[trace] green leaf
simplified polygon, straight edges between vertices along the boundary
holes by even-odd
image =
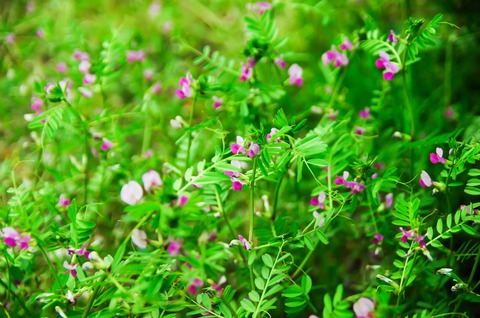
[[[262,254],[262,259],[264,263],[267,267],[272,268],[273,266],[273,261],[272,257],[268,254],[264,254],[263,256]]]
[[[240,303],[243,308],[248,312],[252,312],[251,313],[255,312],[256,308],[253,303],[250,300],[246,299],[242,299]]]
[[[326,245],[330,243],[329,242],[327,238],[323,232],[322,232],[319,228],[316,232],[319,239],[322,243]]]
[[[262,290],[265,288],[265,281],[260,277],[256,277],[254,281],[255,285],[257,289]]]
[[[254,302],[258,302],[260,299],[259,293],[254,290],[253,290],[248,294],[250,299]]]
[[[303,275],[302,278],[301,284],[304,294],[308,295],[312,287],[312,279],[307,275]]]
[[[443,229],[443,224],[441,219],[438,219],[436,227],[437,231],[437,232],[441,234]]]
[[[342,300],[343,294],[343,285],[341,284],[339,284],[336,289],[336,291],[333,300],[333,305],[336,306]]]

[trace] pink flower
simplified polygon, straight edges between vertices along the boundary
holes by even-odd
[[[151,170],[147,172],[142,176],[142,181],[144,185],[145,190],[148,191],[153,188],[156,187],[161,187],[163,184],[159,174],[155,171]]]
[[[40,109],[44,106],[43,100],[39,98],[35,97],[32,97],[31,102],[32,100],[31,109],[34,110],[37,114],[40,113]]]
[[[366,131],[366,129],[359,126],[356,126],[355,129],[355,133],[358,135],[363,135]]]
[[[437,164],[439,162],[445,164],[445,160],[443,157],[443,149],[438,147],[436,149],[436,153],[430,153],[430,160],[433,164]]]
[[[65,260],[63,264],[64,268],[68,269],[67,270],[65,273],[65,274],[69,274],[73,277],[75,278],[77,275],[76,266],[77,268],[78,264],[70,264]]]
[[[152,89],[153,93],[158,94],[160,94],[162,91],[162,87],[160,82],[156,82],[153,86]]]
[[[82,87],[79,87],[78,90],[83,97],[87,98],[91,98],[93,95],[93,94],[92,90]]]
[[[323,209],[325,208],[325,204],[324,204],[326,197],[326,195],[324,191],[321,191],[318,196],[319,197],[312,197],[310,201],[310,205],[315,206],[317,206]]]
[[[286,67],[286,61],[285,63],[283,55],[280,55],[274,62],[275,64],[279,66],[283,69]]]
[[[153,70],[151,69],[147,69],[143,71],[143,77],[148,81],[150,81],[152,79],[153,75]]]
[[[349,176],[349,172],[348,171],[344,171],[343,173],[343,177],[337,176],[336,175],[336,180],[335,178],[334,182],[336,185],[341,185],[347,183],[347,181],[345,180],[347,180]]]
[[[113,147],[113,146],[112,142],[107,139],[108,138],[103,138],[102,141],[103,143],[101,144],[101,148],[103,151],[107,151]]]
[[[216,110],[217,109],[222,106],[223,102],[223,99],[221,98],[216,97],[218,96],[214,96],[212,97],[213,101],[213,106]]]
[[[38,28],[36,32],[36,34],[37,38],[42,39],[46,38],[45,37],[45,33],[43,29],[44,28]]]
[[[137,229],[134,229],[132,232],[131,238],[133,243],[138,247],[142,249],[146,248],[147,246],[148,240],[145,232],[141,230]]]
[[[83,61],[86,60],[88,61],[89,59],[90,58],[88,53],[77,50],[75,50],[74,55],[73,54],[74,59]]]
[[[246,183],[245,182],[238,179],[234,177],[231,178],[232,184],[232,190],[235,191],[241,191],[243,187]]]
[[[272,6],[269,2],[258,2],[254,4],[249,4],[247,5],[247,9],[254,11],[257,11],[260,16],[261,16],[266,12],[264,11],[269,10],[273,7]]]
[[[338,52],[332,44],[331,50],[326,52],[322,55],[322,60],[325,65],[327,65],[333,62],[334,66],[337,67],[348,65],[349,61],[347,57],[342,53]]]
[[[19,233],[14,229],[10,227],[7,227],[2,229],[2,233],[0,233],[1,237],[2,235],[4,239],[4,242],[7,246],[14,247],[18,244],[17,243],[20,239],[21,238]]]
[[[88,74],[90,69],[91,65],[89,61],[90,60],[82,60],[79,65],[79,71],[84,74]]]
[[[292,85],[302,86],[303,84],[302,72],[303,72],[302,68],[297,64],[293,64],[289,67],[288,71],[289,77],[289,84]]]
[[[385,206],[386,208],[390,208],[393,204],[393,193],[388,193],[385,197]]]
[[[184,207],[187,202],[188,202],[189,198],[187,196],[183,195],[181,195],[178,201],[178,205],[181,207]]]
[[[88,73],[84,75],[83,80],[83,84],[85,85],[89,85],[93,84],[96,80],[96,76],[94,74],[90,74]]]
[[[316,220],[316,226],[320,227],[324,225],[325,221],[325,217],[326,218],[324,213],[322,213],[322,217],[320,217],[320,215],[316,210],[315,212],[314,210],[313,215]]]
[[[420,181],[419,180],[421,186],[424,187],[428,187],[432,186],[432,182],[431,178],[426,171],[422,170],[421,174]]]
[[[253,71],[252,70],[256,63],[256,60],[253,58],[249,58],[246,64],[242,63],[241,64],[242,68],[241,69],[241,75],[239,79],[241,81],[245,81],[249,80],[252,76],[253,75]]]
[[[393,43],[399,42],[398,41],[398,39],[395,34],[393,30],[390,30],[390,34],[388,36],[388,40]]]
[[[155,1],[151,3],[149,7],[149,15],[153,18],[159,15],[160,11],[161,11],[161,7],[162,7],[160,2],[156,1]]]
[[[144,51],[142,50],[135,51],[131,50],[127,51],[127,61],[128,63],[132,63],[136,61],[141,62],[145,59]]]
[[[175,240],[170,240],[170,242],[167,248],[167,253],[171,256],[176,256],[180,253],[182,246],[179,241]]]
[[[351,51],[353,49],[353,45],[350,41],[348,37],[346,37],[343,42],[339,46],[340,50],[343,50],[341,51],[347,50]]]
[[[242,235],[238,235],[239,240],[242,245],[243,243],[243,245],[246,250],[250,250],[251,249],[251,245]]]
[[[202,287],[204,283],[203,280],[199,279],[194,279],[187,289],[187,290],[190,294],[195,295],[197,293],[197,289],[200,287]]]
[[[246,151],[244,147],[244,141],[242,137],[241,136],[237,136],[236,139],[236,143],[230,145],[231,150],[233,154],[237,154],[240,153],[245,154]]]
[[[86,248],[86,246],[84,243],[81,248],[76,251],[76,254],[80,256],[85,256],[86,259],[89,259],[90,251],[89,252]]]
[[[138,203],[142,200],[143,195],[143,191],[139,183],[135,181],[130,181],[122,187],[121,191],[120,196],[123,201],[129,205],[134,205]]]
[[[445,110],[444,112],[444,116],[448,119],[453,119],[454,115],[454,111],[452,106],[448,106]]]
[[[409,238],[413,238],[415,235],[416,234],[415,231],[408,230],[404,230],[401,226],[400,229],[400,230],[403,234],[400,239],[403,243],[406,243],[408,239]]]
[[[67,70],[67,64],[63,62],[56,64],[56,71],[59,73],[65,73]]]
[[[259,153],[260,149],[259,145],[255,143],[251,143],[249,147],[249,149],[247,155],[248,157],[253,158]]]
[[[28,249],[29,247],[29,242],[31,239],[30,235],[26,235],[19,239],[17,243],[21,249]]]
[[[378,233],[374,233],[374,236],[372,242],[375,246],[377,245],[384,240],[384,236]]]
[[[380,59],[377,59],[375,63],[376,67],[380,69],[385,68],[384,72],[383,73],[383,78],[386,80],[393,80],[395,74],[398,73],[399,69],[399,65],[393,62],[390,62],[390,56],[386,53],[382,51],[379,52]]]
[[[71,202],[70,199],[66,199],[64,195],[65,194],[61,194],[59,198],[58,206],[59,205],[61,207],[65,207],[69,206]]]
[[[273,135],[277,133],[278,132],[280,131],[276,128],[272,128],[269,134],[267,134],[266,139],[267,142],[269,142]],[[275,139],[275,143],[276,143],[280,142],[280,138],[276,138],[278,139]]]
[[[413,239],[413,241],[418,242],[419,242],[419,246],[422,248],[426,248],[426,244],[425,244],[424,240],[426,236],[427,235],[421,235],[423,236],[418,235],[417,237]]]
[[[15,38],[14,34],[10,33],[6,36],[5,42],[6,40],[6,43],[11,44],[13,44],[15,42]]]
[[[353,304],[353,310],[356,316],[356,318],[371,318],[373,317],[372,312],[374,309],[374,305],[373,301],[368,298],[362,297],[359,300]]]
[[[368,107],[365,107],[364,109],[359,112],[359,116],[362,118],[366,119],[370,119],[371,118],[370,111]]]
[[[186,77],[182,77],[179,82],[179,84],[181,87],[181,89],[176,91],[176,95],[181,99],[183,99],[186,97],[191,97],[192,95],[192,90],[191,86],[193,83],[193,78],[190,72],[187,72]]]

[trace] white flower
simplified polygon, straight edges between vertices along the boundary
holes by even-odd
[[[142,188],[138,182],[134,181],[130,181],[122,187],[120,195],[121,199],[126,203],[130,205],[134,205],[140,202],[143,196],[143,192]]]

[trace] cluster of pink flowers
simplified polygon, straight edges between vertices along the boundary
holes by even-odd
[[[186,72],[186,77],[182,77],[179,82],[180,87],[182,88],[178,90],[176,92],[177,97],[181,99],[192,96],[192,86],[194,82],[193,78],[190,72]]]
[[[265,12],[266,11],[272,9],[272,5],[268,2],[258,2],[253,4],[249,3],[247,5],[247,9],[253,11],[258,12],[258,13],[261,17]]]
[[[322,56],[322,60],[325,65],[331,64],[332,62],[335,67],[339,67],[343,66],[348,65],[349,61],[346,55],[343,53],[337,50],[334,45],[332,45],[331,50],[325,52]],[[347,36],[344,41],[339,45],[340,50],[343,51],[349,51],[353,50],[353,45],[348,38]]]
[[[83,84],[87,86],[92,85],[97,79],[95,75],[91,73],[91,68],[90,57],[88,53],[76,50],[73,55],[74,59],[80,61],[79,67],[79,71],[84,75],[83,80]],[[93,97],[93,93],[90,89],[83,87],[79,87],[79,91],[83,97],[88,98]]]
[[[12,227],[4,227],[0,232],[0,237],[3,237],[3,240],[6,245],[10,247],[20,247],[20,249],[28,249],[31,238],[29,234],[24,234],[22,235]]]
[[[143,50],[138,50],[136,51],[130,50],[128,51],[127,52],[127,62],[129,63],[138,62],[136,61],[141,62],[145,59],[145,55]]]
[[[254,143],[247,144],[242,137],[237,135],[236,139],[236,143],[230,144],[230,148],[233,154],[239,154],[239,153],[243,154],[247,153],[246,155],[251,158],[255,157],[260,151],[260,147],[258,144]],[[246,148],[248,144],[248,152],[247,152]]]
[[[245,63],[241,63],[241,76],[239,77],[239,81],[246,81],[250,79],[253,75],[253,67],[255,66],[256,62],[257,61],[253,58],[248,58],[246,65]]]
[[[417,230],[404,230],[401,226],[400,228],[401,233],[402,231],[402,235],[400,239],[403,243],[405,243],[410,239],[415,242],[418,242],[420,248],[430,261],[434,260],[433,259],[430,254],[426,247],[426,242],[425,244],[424,240],[427,235],[419,235]]]
[[[399,68],[398,64],[390,61],[390,57],[388,53],[381,51],[379,53],[380,58],[375,61],[375,64],[377,68],[381,69],[385,69],[383,73],[383,78],[386,80],[393,80],[395,74],[399,72]]]
[[[121,199],[126,203],[130,205],[138,204],[142,200],[143,196],[143,190],[139,183],[135,181],[130,181],[122,187],[120,194]],[[144,183],[144,187],[147,192],[151,190],[156,187],[161,187],[163,184],[159,174],[155,170],[150,170],[142,176],[142,182]]]
[[[365,185],[356,181],[347,181],[347,180],[349,176],[349,172],[344,170],[343,177],[337,176],[334,182],[337,185],[342,185],[342,184],[347,188],[352,190],[350,194],[357,194],[364,191],[365,189]]]

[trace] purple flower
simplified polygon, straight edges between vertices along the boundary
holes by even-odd
[[[64,195],[65,194],[61,194],[59,198],[58,206],[59,205],[61,207],[65,207],[69,206],[71,202],[70,199],[66,199]]]
[[[134,205],[138,203],[142,200],[143,195],[143,191],[139,183],[135,181],[130,181],[122,187],[120,195],[121,199],[126,203],[130,205]]]
[[[358,126],[356,126],[355,129],[355,133],[360,136],[361,135],[363,135],[366,131],[366,129],[362,127]]]
[[[242,245],[243,243],[243,245],[246,250],[250,250],[251,249],[251,245],[242,235],[238,235],[239,240]]]
[[[386,208],[390,208],[392,206],[393,202],[393,193],[388,193],[385,197],[385,206]]]
[[[423,235],[421,236],[417,236],[417,237],[413,239],[413,241],[418,242],[419,242],[420,247],[422,248],[426,248],[426,243],[425,245],[424,239],[426,236],[427,235]]]
[[[203,280],[199,279],[194,279],[191,283],[187,289],[187,290],[190,294],[194,295],[198,292],[197,291],[198,288],[203,286],[204,284]]]
[[[145,190],[148,191],[153,188],[156,187],[161,187],[163,184],[159,174],[155,171],[151,170],[147,172],[142,176],[142,181],[144,185]]]
[[[377,68],[381,69],[385,68],[385,69],[383,73],[383,78],[386,80],[393,80],[395,74],[398,73],[399,69],[399,65],[393,62],[390,62],[390,56],[386,53],[382,51],[379,52],[380,59],[376,60],[375,64]]]
[[[2,233],[0,233],[1,237],[2,235],[4,239],[4,242],[7,246],[14,247],[16,246],[18,241],[21,238],[19,233],[14,229],[10,227],[7,227],[2,229]]]
[[[334,66],[336,67],[340,67],[346,65],[348,65],[349,61],[347,57],[342,53],[337,51],[333,45],[332,46],[330,51],[326,51],[322,56],[322,60],[325,65],[327,65],[333,62]]]
[[[400,239],[402,242],[406,243],[408,239],[409,238],[413,238],[415,235],[415,231],[407,230],[405,230],[401,227],[400,226],[400,230],[403,234]]]
[[[393,30],[390,30],[390,32],[388,36],[388,41],[392,42],[393,43],[399,42],[398,41],[398,39],[395,34]]]
[[[428,187],[432,186],[432,182],[431,178],[426,171],[422,170],[421,174],[420,181],[419,180],[421,186],[424,187]]]
[[[324,204],[326,197],[326,195],[324,191],[321,191],[318,196],[319,197],[312,197],[310,201],[310,205],[315,206],[317,206],[323,209],[325,208],[325,204]]]
[[[167,253],[171,256],[175,256],[179,255],[181,250],[182,246],[179,241],[172,239],[169,244],[167,248]]]
[[[280,55],[274,62],[275,64],[279,66],[283,69],[286,67],[286,61],[285,63],[283,55]]]
[[[430,160],[433,164],[437,164],[439,162],[445,164],[445,160],[443,157],[443,149],[438,147],[436,149],[436,153],[430,153]]]
[[[280,131],[276,128],[272,128],[269,134],[267,134],[266,139],[267,142],[269,142],[273,135],[277,133],[278,132]],[[276,143],[280,142],[280,138],[276,138],[278,139],[275,139],[275,143]]]
[[[102,141],[101,148],[103,151],[107,151],[113,147],[113,145],[111,141],[106,138],[102,138]]]
[[[131,238],[133,243],[138,247],[142,249],[146,248],[147,246],[148,240],[145,232],[141,230],[137,229],[134,229],[132,232]]]
[[[348,171],[344,171],[343,173],[343,177],[337,176],[336,175],[336,180],[335,178],[334,182],[336,185],[341,185],[346,183],[349,176],[349,172]]]
[[[145,51],[141,50],[136,51],[131,50],[127,51],[127,61],[128,63],[132,63],[136,61],[142,62],[145,58],[144,52]]]
[[[249,147],[249,149],[247,155],[248,157],[253,158],[259,153],[260,149],[259,145],[255,143],[251,143]]]
[[[353,45],[350,41],[348,37],[346,37],[343,42],[339,46],[340,50],[343,50],[341,51],[347,50],[351,51],[353,49]]]
[[[272,6],[269,2],[258,2],[254,4],[249,4],[247,5],[247,9],[254,11],[257,11],[260,16],[261,16],[266,12],[264,11],[269,10],[273,7]]]
[[[293,64],[289,67],[288,71],[289,77],[289,84],[292,85],[302,86],[303,84],[303,80],[302,75],[303,71],[301,67],[297,64]]]
[[[244,147],[244,141],[242,137],[241,136],[237,136],[236,139],[236,143],[230,145],[231,150],[233,154],[237,154],[240,153],[245,154],[246,151]]]
[[[176,95],[181,99],[192,96],[192,90],[193,78],[190,72],[187,72],[186,77],[182,77],[179,82],[179,84],[181,87],[181,89],[176,91]]]
[[[184,207],[188,201],[190,199],[187,196],[183,195],[181,195],[178,200],[178,204],[180,207]]]
[[[368,107],[365,107],[364,109],[359,112],[359,116],[364,119],[369,119],[371,118],[370,111]]]
[[[355,302],[353,306],[353,310],[356,316],[356,318],[372,318],[372,312],[374,309],[374,305],[373,301],[368,298],[362,297],[356,302]]]
[[[241,64],[242,68],[241,69],[241,75],[239,79],[241,81],[245,81],[249,80],[252,76],[253,75],[253,71],[252,70],[256,63],[256,60],[253,58],[249,58],[246,64],[242,63]]]
[[[218,96],[214,96],[212,97],[213,101],[213,106],[216,110],[217,109],[222,106],[223,102],[223,99],[221,98],[216,97]]]
[[[372,242],[375,246],[377,245],[384,240],[384,236],[378,233],[374,233],[374,236]]]
[[[73,55],[74,59],[82,61],[87,60],[88,62],[89,58],[90,58],[88,53],[77,50],[76,49]]]
[[[31,102],[32,100],[31,109],[33,110],[38,114],[42,111],[40,110],[44,105],[43,100],[39,98],[35,97],[32,97]]]
[[[65,274],[69,274],[73,277],[75,278],[77,275],[76,266],[77,268],[78,264],[70,264],[65,260],[63,264],[64,268],[68,269],[67,270],[65,273]]]

